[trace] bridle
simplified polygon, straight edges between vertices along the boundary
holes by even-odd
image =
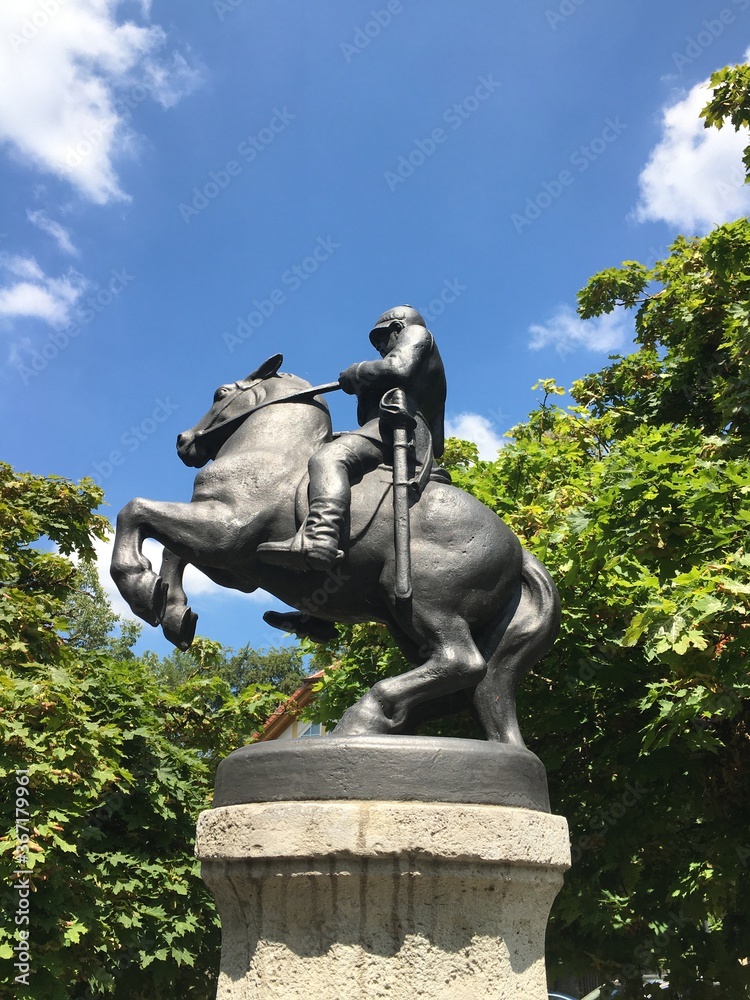
[[[238,393],[234,393],[216,413],[208,426],[203,430],[195,434],[194,440],[203,439],[211,433],[230,428],[232,433],[249,417],[260,410],[277,403],[311,401],[315,404],[314,396],[334,391],[341,388],[339,382],[328,383],[298,391],[287,396],[264,401],[237,415],[222,422],[217,423],[222,414],[237,398],[238,394],[246,392],[262,383],[266,379],[262,379],[242,387],[238,387]]]

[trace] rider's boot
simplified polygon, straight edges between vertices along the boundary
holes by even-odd
[[[329,569],[345,555],[338,547],[343,531],[348,505],[338,498],[317,498],[311,501],[309,512],[296,534],[291,538],[283,541],[262,543],[257,550],[258,557],[266,563],[279,566],[299,572],[311,569],[320,571]]]

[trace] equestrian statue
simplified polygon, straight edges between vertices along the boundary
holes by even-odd
[[[189,562],[218,584],[248,593],[262,587],[295,610],[263,616],[272,625],[322,643],[336,637],[335,623],[380,622],[387,627],[412,669],[379,682],[346,712],[334,730],[337,737],[415,733],[424,722],[470,707],[488,740],[524,747],[514,708],[516,684],[550,649],[560,625],[559,597],[548,572],[492,510],[451,483],[449,474],[436,464],[443,452],[446,378],[438,348],[421,315],[410,306],[398,306],[379,317],[369,336],[380,357],[347,367],[336,382],[317,386],[279,370],[283,357],[275,354],[244,379],[219,386],[207,415],[177,438],[177,453],[185,464],[199,469],[190,503],[164,503],[135,498],[119,513],[111,571],[118,588],[134,612],[183,650],[191,646],[197,621],[182,586],[182,573]],[[359,430],[334,434],[323,394],[338,389],[357,397]],[[147,537],[165,545],[158,576],[141,547]]]

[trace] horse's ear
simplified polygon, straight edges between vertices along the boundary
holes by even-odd
[[[259,379],[265,379],[275,375],[283,362],[283,354],[275,354],[260,365],[257,369],[247,376],[246,381],[250,382]]]

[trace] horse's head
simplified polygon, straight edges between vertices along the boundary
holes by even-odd
[[[188,466],[200,468],[216,457],[217,453],[236,429],[243,418],[262,403],[272,399],[275,394],[282,395],[297,387],[302,387],[309,384],[293,376],[277,377],[278,370],[283,360],[283,355],[277,354],[267,360],[244,379],[221,385],[215,392],[212,406],[194,427],[178,435],[177,450],[180,459]],[[283,386],[280,393],[276,386]]]

